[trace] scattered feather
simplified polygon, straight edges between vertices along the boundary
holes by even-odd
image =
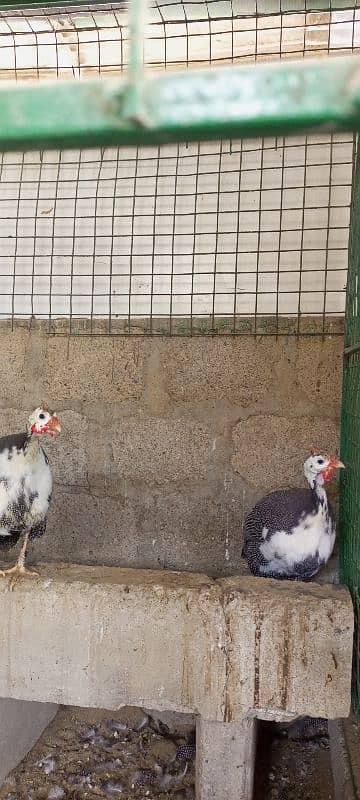
[[[168,790],[170,787],[182,782],[187,772],[188,768],[188,764],[186,763],[184,768],[182,772],[177,774],[172,774],[167,772],[163,775],[159,781],[159,788]]]
[[[91,776],[88,772],[84,772],[80,773],[73,774],[68,776],[68,782],[72,785],[76,787],[81,787],[86,786],[91,787]]]
[[[49,791],[48,796],[48,800],[61,800],[65,795],[65,790],[60,786],[56,785]]]
[[[85,745],[89,745],[89,744],[98,746],[111,747],[115,744],[114,740],[104,736],[101,734],[96,726],[90,726],[89,728],[80,734],[80,739]]]
[[[128,726],[124,723],[122,723],[116,720],[110,720],[107,722],[107,726],[111,731],[120,732],[124,732],[129,730]]]
[[[115,795],[122,794],[124,790],[124,788],[122,784],[116,781],[112,781],[110,780],[103,783],[102,786],[103,791],[109,796],[113,796]]]
[[[98,728],[94,726],[90,726],[89,728],[84,731],[80,734],[80,740],[84,742],[87,742],[92,743],[96,736],[98,732]]]
[[[144,715],[143,717],[134,729],[136,731],[134,732],[139,732],[146,728],[149,724],[150,720],[148,715]]]
[[[189,762],[194,760],[196,756],[196,746],[192,744],[184,744],[179,747],[176,753],[176,759],[179,761],[184,761]]]
[[[157,785],[158,780],[158,776],[154,770],[148,769],[143,769],[141,770],[137,770],[134,774],[133,778],[133,782],[134,786],[143,786],[141,787]]]
[[[49,757],[44,758],[37,762],[37,766],[39,766],[44,772],[47,775],[51,774],[55,769],[56,765],[56,761],[55,760],[52,756],[47,756]]]

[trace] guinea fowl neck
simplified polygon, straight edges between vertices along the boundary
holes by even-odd
[[[39,436],[32,434],[31,431],[27,431],[27,437],[25,443],[25,452],[27,456],[31,458],[36,456],[39,451],[40,447]]]
[[[318,508],[321,506],[326,511],[328,507],[327,495],[324,484],[320,482],[317,478],[314,478],[313,483],[312,481],[311,489],[315,498],[317,507]]]

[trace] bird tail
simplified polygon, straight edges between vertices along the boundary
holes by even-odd
[[[0,549],[3,550],[8,550],[12,548],[16,545],[20,538],[21,534],[20,532],[14,532],[9,535],[5,536],[0,536]]]

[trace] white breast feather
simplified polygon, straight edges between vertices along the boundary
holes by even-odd
[[[4,515],[11,504],[16,501],[22,490],[28,497],[36,492],[38,496],[34,498],[25,525],[30,527],[45,518],[49,504],[49,499],[52,489],[52,475],[41,448],[35,455],[13,449],[12,459],[8,459],[8,450],[0,452],[0,478],[7,482],[0,481],[0,518]],[[9,531],[5,528],[0,528],[0,535],[8,535]]]
[[[292,530],[291,535],[284,530],[278,531],[272,535],[271,539],[261,544],[259,549],[269,564],[261,566],[261,571],[265,573],[275,571],[291,572],[296,563],[302,562],[318,553],[320,559],[326,562],[332,553],[335,540],[335,530],[327,531],[324,512],[321,507],[316,514],[306,515]]]

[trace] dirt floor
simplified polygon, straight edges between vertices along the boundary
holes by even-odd
[[[150,800],[162,793],[173,800],[192,800],[194,796],[194,747],[188,743],[189,736],[180,736],[175,739],[163,735],[153,728],[154,723],[139,709],[122,709],[118,712],[88,710],[68,707],[60,710],[52,724],[48,727],[34,748],[9,777],[0,791],[0,798],[11,800],[59,800],[68,798],[82,800],[100,797],[134,799],[145,797]],[[185,750],[178,749],[185,745]]]
[[[270,723],[262,723],[260,728],[258,742],[255,776],[254,800],[334,800],[329,744],[326,723],[319,735],[307,740],[291,740],[281,726]]]
[[[189,727],[170,732],[163,728],[159,730],[158,725],[140,709],[122,709],[118,712],[98,711],[67,707],[61,710],[30,753],[8,778],[0,791],[0,800],[87,800],[93,800],[97,797],[154,800],[159,796],[173,800],[192,800],[195,796],[195,752],[194,733]],[[256,769],[254,800],[333,800],[329,747],[326,731],[309,741],[291,741],[279,726],[261,723]]]

